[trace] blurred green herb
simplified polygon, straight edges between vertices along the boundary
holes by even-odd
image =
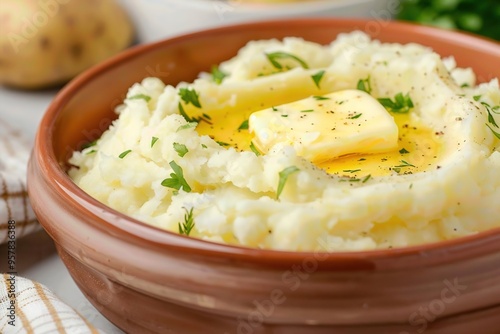
[[[218,84],[221,84],[224,79],[228,74],[227,74],[219,69],[220,68],[214,65],[211,69],[211,73],[213,81]]]
[[[495,39],[500,40],[500,9],[500,2],[496,0],[479,1],[475,0],[402,0],[399,14],[397,16],[398,19],[409,21],[415,21],[419,23],[435,26],[448,29],[458,29],[467,31]]]
[[[149,102],[151,99],[151,97],[144,94],[139,94],[135,95],[127,98],[130,100],[138,99],[142,99],[146,101],[147,102]]]

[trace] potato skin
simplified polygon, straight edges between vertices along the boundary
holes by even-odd
[[[66,82],[84,70],[127,47],[132,42],[134,35],[132,24],[125,12],[115,0],[1,0],[0,13],[0,77],[0,83],[12,87],[27,89],[38,89],[57,85]]]

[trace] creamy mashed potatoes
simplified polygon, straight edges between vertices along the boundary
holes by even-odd
[[[500,93],[498,80],[476,85],[473,71],[457,68],[453,58],[443,59],[430,49],[416,44],[382,44],[359,32],[341,35],[329,45],[323,46],[296,38],[249,42],[234,58],[220,64],[213,74],[203,73],[192,83],[180,83],[177,87],[166,86],[158,79],[148,78],[130,88],[127,98],[117,110],[119,117],[94,145],[74,154],[70,161],[74,167],[68,172],[74,181],[89,194],[112,208],[152,225],[171,231],[217,242],[269,249],[304,251],[308,250],[349,251],[391,248],[433,242],[477,233],[500,225],[500,155],[499,151]]]

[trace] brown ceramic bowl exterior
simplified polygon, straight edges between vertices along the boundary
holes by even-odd
[[[170,39],[156,44],[140,46],[88,71],[68,85],[54,100],[42,121],[29,167],[29,193],[33,207],[41,223],[56,243],[60,255],[75,281],[92,303],[109,319],[129,333],[274,333],[349,333],[356,334],[379,333],[472,333],[479,327],[481,333],[499,333],[500,323],[500,229],[441,243],[402,249],[346,253],[296,253],[243,248],[205,242],[157,229],[123,215],[101,204],[79,189],[65,173],[67,158],[85,142],[97,138],[115,116],[112,109],[123,99],[129,86],[147,76],[159,76],[168,84],[194,80],[199,72],[209,70],[210,66],[231,57],[249,40],[298,36],[320,43],[330,43],[338,33],[359,29],[367,31],[375,38],[388,42],[415,42],[430,46],[443,56],[454,55],[459,66],[473,68],[482,82],[500,76],[500,44],[460,33],[401,23],[353,20],[315,19],[292,20],[247,24],[210,30]]]

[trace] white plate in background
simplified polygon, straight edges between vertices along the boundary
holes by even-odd
[[[155,41],[182,33],[190,32],[206,28],[251,21],[276,18],[299,17],[372,17],[376,20],[386,20],[396,14],[396,10],[399,4],[399,0],[322,0],[276,4],[249,4],[242,0],[234,0],[230,1],[222,0],[119,0],[127,9],[136,27],[139,42],[148,42]]]

